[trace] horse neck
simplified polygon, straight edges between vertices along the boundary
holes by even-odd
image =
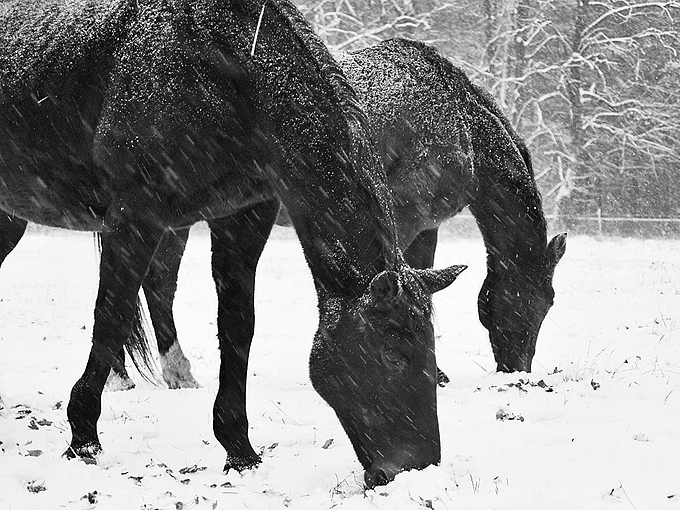
[[[274,164],[269,166],[260,144],[255,144],[253,152],[262,158],[264,172],[288,210],[301,243],[319,295],[355,296],[362,294],[376,273],[395,266],[396,233],[389,198],[378,161],[367,134],[367,121],[354,92],[321,40],[315,35],[306,19],[289,0],[262,3],[254,0],[240,0],[226,7],[220,0],[201,0],[211,8],[196,9],[221,55],[233,55],[234,65],[229,61],[225,69],[233,74],[232,66],[242,72],[243,80],[240,89],[257,115],[246,112],[249,119],[256,118],[257,131],[264,134],[262,145],[272,149]]]
[[[388,192],[370,147],[361,143],[359,149],[343,168],[318,170],[311,167],[301,176],[296,186],[290,186],[282,197],[288,209],[314,279],[319,296],[341,296],[358,297],[365,291],[373,277],[381,271],[395,268],[399,263],[396,247],[396,231]]]
[[[268,19],[277,18],[279,28],[260,40],[250,68],[258,77],[255,81],[261,85],[258,98],[263,112],[272,124],[286,163],[279,167],[277,176],[283,185],[278,191],[288,209],[312,273],[319,296],[360,296],[378,272],[397,267],[396,233],[391,202],[381,165],[368,134],[368,122],[353,89],[349,85],[337,64],[296,7],[288,0],[266,3],[264,30]],[[314,113],[305,114],[291,123],[292,112],[287,110],[282,97],[300,98],[299,104],[307,103],[316,105]],[[268,65],[270,61],[280,62],[280,67]],[[298,71],[304,64],[308,65],[306,73]],[[265,58],[282,54],[284,58]],[[258,56],[264,57],[261,66]]]
[[[547,243],[547,226],[543,212],[541,199],[530,169],[527,169],[518,153],[514,151],[505,162],[495,162],[483,161],[476,169],[479,186],[471,206],[484,240],[487,252],[487,263],[490,272],[499,274],[515,270],[534,273],[542,269],[545,258]],[[519,168],[525,169],[518,173]],[[512,167],[509,172],[507,166]]]

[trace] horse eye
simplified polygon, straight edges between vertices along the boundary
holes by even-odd
[[[383,362],[387,367],[389,369],[397,371],[402,371],[406,365],[406,361],[404,357],[398,354],[391,350],[383,350],[382,355]]]

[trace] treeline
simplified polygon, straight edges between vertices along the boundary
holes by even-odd
[[[582,216],[680,218],[680,1],[599,0],[309,0],[300,6],[333,50],[353,50],[398,35],[430,42],[494,94],[515,127],[527,141],[535,161],[536,175],[545,199],[546,212],[575,227]]]

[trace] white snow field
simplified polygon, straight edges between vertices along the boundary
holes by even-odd
[[[0,509],[331,509],[420,509],[625,510],[680,509],[680,241],[568,238],[567,253],[555,272],[556,301],[540,333],[533,374],[497,375],[487,335],[477,319],[476,297],[486,272],[482,240],[443,237],[437,253],[437,266],[463,262],[471,267],[435,299],[438,362],[452,380],[439,394],[439,415],[442,438],[442,465],[400,474],[390,485],[367,491],[363,488],[363,471],[333,411],[317,396],[307,378],[307,358],[317,321],[316,300],[311,280],[293,230],[276,228],[260,263],[256,298],[257,324],[249,372],[248,401],[252,443],[265,452],[261,468],[245,474],[221,473],[226,454],[211,433],[212,402],[217,388],[218,358],[215,322],[216,300],[209,267],[209,239],[205,226],[193,230],[182,268],[175,310],[181,343],[202,389],[171,390],[145,382],[133,368],[130,372],[138,387],[128,392],[105,392],[99,430],[104,451],[95,466],[61,458],[70,438],[65,410],[71,387],[82,372],[89,351],[98,263],[92,235],[32,228],[0,270],[0,392],[5,403],[0,418]]]

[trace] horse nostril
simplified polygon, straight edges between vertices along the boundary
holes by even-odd
[[[371,467],[365,474],[365,482],[368,489],[372,489],[379,485],[386,485],[390,481],[387,475],[383,468],[377,467]]]

